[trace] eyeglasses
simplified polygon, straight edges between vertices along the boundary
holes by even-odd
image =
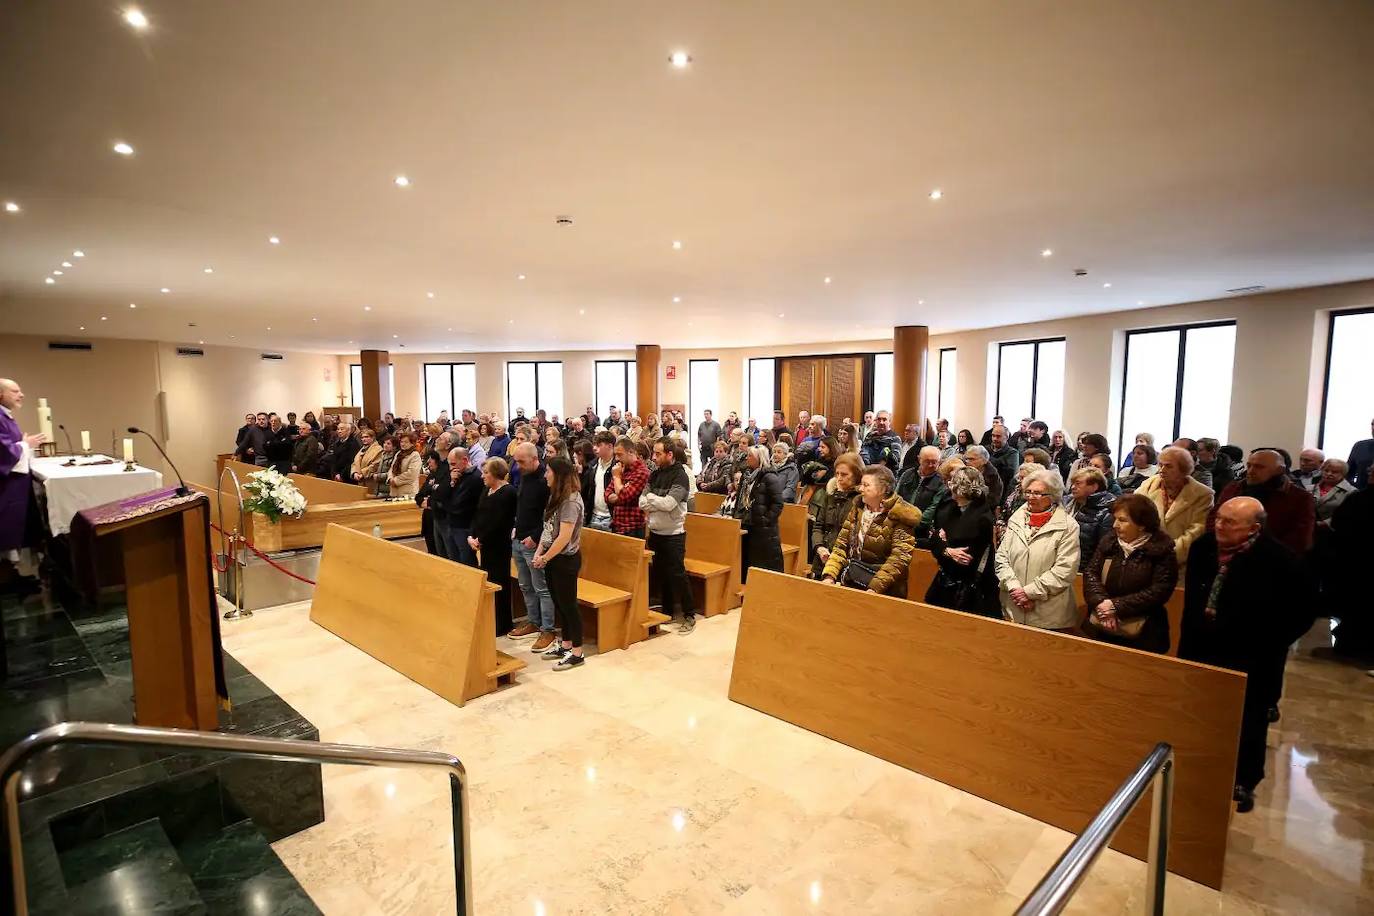
[[[1027,492],[1025,496],[1027,500],[1033,499],[1050,498],[1050,494],[1043,492]]]

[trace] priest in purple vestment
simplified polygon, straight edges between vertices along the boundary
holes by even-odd
[[[10,557],[11,553],[27,546],[26,527],[29,503],[32,498],[32,485],[29,469],[34,447],[44,443],[45,437],[41,434],[23,435],[14,415],[25,399],[19,384],[9,379],[0,378],[0,558]]]

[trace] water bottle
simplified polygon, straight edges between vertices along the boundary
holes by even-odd
[[[380,539],[382,536],[382,527],[380,523],[374,524],[372,532],[373,536]]]

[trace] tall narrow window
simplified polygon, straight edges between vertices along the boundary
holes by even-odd
[[[873,401],[870,408],[875,412],[886,410],[890,412],[893,408],[894,390],[894,355],[890,353],[875,353],[874,361]]]
[[[598,360],[595,365],[594,388],[594,405],[597,415],[603,419],[607,417],[612,405],[622,410],[632,410],[637,396],[636,362],[632,360]]]
[[[1053,429],[1061,426],[1063,405],[1065,337],[999,344],[996,413],[1004,417],[1009,427],[1015,430],[1023,417],[1041,419]]]
[[[356,407],[363,407],[362,364],[350,364],[350,405]],[[390,400],[383,408],[384,412],[395,412],[395,377],[394,364],[388,364],[388,371],[390,394]]]
[[[703,410],[710,409],[715,417],[720,413],[719,394],[719,360],[689,360],[689,395],[687,424],[689,432],[687,447],[693,451],[693,466],[700,466],[701,458],[695,454],[697,449],[694,436],[695,427],[701,422]]]
[[[1228,435],[1236,323],[1228,321],[1127,332],[1120,432],[1117,456],[1122,463],[1138,434],[1146,431],[1153,436],[1157,450],[1181,436],[1192,438],[1213,437],[1226,443]]]
[[[940,348],[938,362],[937,417],[947,419],[952,426],[951,435],[955,428],[957,361],[957,348]]]
[[[1374,308],[1333,312],[1330,319],[1321,422],[1318,443],[1328,457],[1346,458],[1356,442],[1371,437],[1370,370],[1370,354],[1374,352]]]
[[[423,367],[424,397],[424,418],[433,421],[444,411],[451,420],[457,420],[464,409],[476,411],[476,369],[474,363],[425,363]]]
[[[506,363],[507,385],[507,418],[514,418],[516,409],[523,408],[526,417],[532,419],[537,410],[543,409],[551,421],[554,416],[564,418],[562,363],[558,361],[545,362],[514,361]]]
[[[746,416],[740,418],[743,424],[750,417],[757,418],[761,428],[771,426],[771,413],[777,407],[775,387],[775,360],[771,358],[755,358],[748,361],[747,402],[745,406]]]

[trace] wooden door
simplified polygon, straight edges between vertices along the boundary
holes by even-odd
[[[780,360],[779,403],[789,425],[795,425],[798,411],[804,409],[812,413],[822,413],[828,418],[832,432],[846,416],[859,423],[865,408],[865,392],[869,357],[861,356],[795,357]],[[771,426],[771,418],[759,417],[760,426]]]

